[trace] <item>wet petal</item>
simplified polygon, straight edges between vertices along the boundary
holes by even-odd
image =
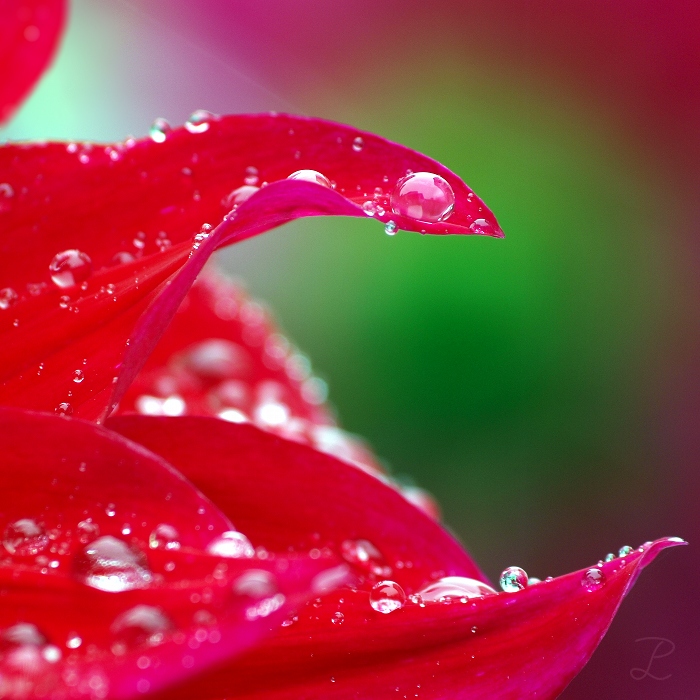
[[[243,290],[209,268],[192,287],[154,351],[120,403],[117,414],[136,413],[148,415],[199,415],[217,417],[230,422],[253,422],[258,427],[379,471],[379,463],[359,439],[339,430],[324,403],[327,389],[323,381],[312,375],[309,360],[279,332],[265,307],[250,299]]]
[[[208,257],[218,247],[234,243],[301,216],[340,215],[367,217],[366,197],[381,204],[372,217],[408,230],[423,232],[502,235],[494,216],[458,177],[433,160],[373,135],[325,121],[280,115],[237,116],[221,118],[199,116],[185,129],[174,130],[161,137],[106,146],[90,144],[17,145],[0,148],[0,170],[10,173],[12,194],[0,214],[4,234],[0,262],[0,334],[4,338],[0,352],[0,402],[33,409],[68,411],[87,418],[100,418],[119,401],[165,329]],[[391,211],[391,192],[408,171],[431,173],[447,182],[456,200],[447,220],[432,223]],[[303,169],[321,172],[335,188],[304,179],[287,177]],[[231,194],[243,186],[258,187],[246,200]],[[352,144],[360,136],[364,145],[358,153]],[[79,369],[85,381],[73,381]]]
[[[0,124],[6,121],[30,90],[46,68],[54,53],[65,22],[66,10],[66,0],[10,0],[3,3],[0,19]],[[0,191],[0,210],[2,210],[2,191]]]
[[[0,555],[0,695],[9,698],[40,697],[127,697],[162,688],[216,664],[256,644],[304,601],[344,582],[347,572],[327,557],[278,556],[267,551],[228,551],[211,545],[235,534],[232,525],[218,510],[160,458],[117,435],[89,423],[0,408],[3,457],[0,489],[2,541]]]
[[[109,419],[108,426],[164,457],[216,503],[255,542],[275,551],[322,552],[327,550],[343,558],[365,577],[368,585],[401,572],[401,581],[408,594],[437,577],[454,575],[486,580],[476,565],[454,538],[383,479],[306,446],[282,439],[249,425],[234,425],[211,419],[194,417],[164,418],[137,416],[118,416]]]
[[[606,632],[620,604],[640,573],[664,549],[682,542],[668,537],[627,555],[624,564],[619,560],[600,565],[605,582],[592,588],[582,585],[590,569],[585,569],[511,593],[504,592],[475,599],[420,604],[409,599],[404,606],[384,615],[371,608],[367,592],[340,591],[302,609],[291,623],[242,659],[171,690],[167,698],[205,698],[264,696],[271,699],[384,697],[461,698],[472,700],[536,697],[546,700],[556,698],[588,660]],[[275,674],[269,674],[270,659],[275,659]]]

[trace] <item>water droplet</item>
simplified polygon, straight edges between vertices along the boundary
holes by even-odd
[[[385,224],[385,233],[390,236],[394,236],[396,233],[398,229],[396,224],[394,221],[390,221]]]
[[[224,199],[222,203],[228,210],[234,210],[244,202],[248,200],[252,195],[259,191],[258,187],[250,185],[244,185],[234,190],[228,195]]]
[[[613,561],[616,558],[614,553],[611,552],[606,555],[604,561],[607,562]]]
[[[99,526],[90,519],[89,518],[78,523],[77,527],[78,537],[82,544],[86,544],[97,538],[100,533]]]
[[[148,605],[137,605],[118,616],[114,621],[110,629],[118,644],[128,647],[142,646],[146,644],[153,645],[161,643],[164,638],[164,634],[173,627],[168,617],[159,608]]]
[[[274,427],[283,425],[290,419],[290,412],[287,406],[279,402],[273,401],[267,401],[255,407],[254,415],[254,419],[257,424]]]
[[[330,188],[331,184],[328,178],[318,171],[305,169],[307,170],[298,170],[288,176],[288,179],[312,182]]]
[[[223,533],[207,546],[207,552],[213,555],[230,558],[251,558],[255,555],[255,551],[252,545],[246,536],[239,532],[235,531],[228,531]]]
[[[493,225],[484,218],[479,218],[474,221],[469,227],[470,232],[474,234],[481,235],[493,235],[494,231]]]
[[[597,568],[590,568],[582,575],[581,584],[587,591],[594,591],[604,586],[606,581],[605,575],[601,569]]]
[[[133,589],[146,587],[152,580],[152,575],[148,568],[146,559],[142,552],[131,548],[128,544],[112,536],[103,536],[86,546],[76,558],[74,564],[74,572],[81,581],[90,586],[97,589],[110,592],[120,592]]]
[[[31,518],[24,518],[11,523],[5,530],[3,540],[3,544],[8,553],[20,556],[33,556],[39,553],[46,548],[49,543],[49,539],[43,527]]]
[[[149,131],[149,135],[152,140],[157,143],[164,143],[171,130],[170,124],[163,118],[156,118],[150,127]]]
[[[632,547],[627,545],[620,548],[618,553],[620,558],[622,558],[628,556],[632,551]]]
[[[521,567],[507,567],[501,574],[499,581],[502,590],[506,592],[516,592],[523,589],[527,585],[528,577],[526,573]]]
[[[66,402],[61,402],[54,409],[56,414],[60,416],[65,417],[72,415],[73,411],[73,408],[70,403]]]
[[[353,140],[352,147],[353,151],[358,152],[362,151],[364,144],[362,137],[358,136]]]
[[[116,508],[115,504],[111,503],[110,503],[105,507],[105,512],[108,517],[114,517],[116,513]]]
[[[49,271],[53,282],[60,288],[65,288],[80,284],[88,279],[92,273],[92,262],[89,256],[85,253],[76,249],[70,249],[58,253],[52,260],[49,266]]]
[[[245,185],[254,186],[258,184],[259,180],[259,176],[258,169],[251,166],[246,168],[244,180]]]
[[[391,571],[381,553],[374,544],[367,540],[362,539],[358,540],[345,540],[341,545],[341,555],[348,563],[365,571],[384,576],[388,575]]]
[[[332,615],[331,620],[331,621],[334,625],[339,626],[343,624],[345,620],[345,617],[343,613],[339,611],[337,611]]]
[[[374,610],[383,614],[388,614],[403,607],[406,600],[406,595],[400,585],[393,581],[385,580],[374,585],[370,592],[370,605]]]
[[[18,295],[16,291],[8,286],[4,288],[0,289],[0,310],[5,310],[13,306],[17,303],[18,299]]]
[[[372,217],[379,213],[378,211],[379,207],[374,201],[368,200],[363,203],[362,208],[365,213],[369,216]]]
[[[203,110],[197,110],[193,112],[185,123],[185,127],[189,133],[204,133],[209,129],[211,120],[212,121],[218,118],[209,111]]]
[[[258,569],[251,569],[242,574],[233,584],[232,590],[239,595],[244,595],[253,598],[262,598],[274,595],[278,592],[278,588],[276,580],[273,574],[267,571]]]
[[[149,536],[149,546],[151,549],[180,550],[179,534],[175,528],[171,525],[162,523],[156,526]]]
[[[426,172],[419,172],[408,175],[399,180],[391,198],[391,205],[394,212],[398,214],[419,220],[434,223],[447,219],[452,212],[455,202],[455,195],[450,185],[445,179],[438,175]]]
[[[83,382],[85,378],[84,372],[82,370],[78,369],[73,372],[73,382],[79,384]]]
[[[70,649],[77,649],[82,645],[83,641],[81,637],[77,634],[73,633],[68,636],[66,643],[66,647]]]
[[[465,577],[452,576],[442,578],[427,585],[416,594],[424,603],[433,602],[444,602],[451,599],[470,598],[475,598],[490,595],[495,595],[496,591],[488,585],[477,580]]]

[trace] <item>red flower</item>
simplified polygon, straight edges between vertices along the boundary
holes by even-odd
[[[150,139],[111,145],[81,144],[4,145],[1,149],[0,334],[0,429],[3,469],[0,473],[0,698],[130,697],[152,692],[167,697],[395,697],[554,697],[586,663],[641,569],[677,539],[659,540],[588,569],[537,584],[518,568],[506,571],[498,594],[452,536],[381,473],[370,452],[338,430],[323,405],[319,384],[258,307],[223,282],[207,278],[189,291],[212,251],[301,216],[334,214],[377,218],[388,230],[502,235],[494,216],[457,176],[425,156],[352,128],[314,119],[277,115],[223,117],[198,112],[182,130],[156,124]]]

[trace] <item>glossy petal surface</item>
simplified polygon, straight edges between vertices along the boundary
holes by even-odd
[[[66,11],[66,0],[1,0],[0,5],[0,124],[6,121],[14,110],[30,90],[43,72],[54,53],[65,21]]]
[[[368,216],[362,205],[367,198],[388,202],[390,191],[407,170],[435,172],[449,183],[457,199],[449,221],[429,223],[391,214],[398,227],[428,233],[486,233],[502,235],[492,214],[458,177],[433,160],[373,135],[330,122],[283,115],[212,117],[167,134],[161,142],[148,139],[109,146],[90,144],[9,145],[0,150],[0,170],[7,172],[14,195],[0,214],[4,234],[0,243],[0,286],[8,300],[0,311],[2,404],[52,411],[66,402],[75,416],[101,418],[119,401],[171,319],[210,254],[218,247],[239,241],[299,217],[325,215]],[[67,275],[51,273],[49,267],[66,254],[90,260]],[[229,214],[232,192],[254,180],[261,187]],[[303,168],[322,172],[336,188],[287,176]],[[360,133],[364,146],[359,154],[351,146]],[[75,371],[83,371],[85,381],[74,383]]]
[[[209,268],[193,285],[152,354],[120,403],[117,414],[138,413],[148,415],[196,415],[217,417],[232,422],[252,422],[259,427],[375,470],[381,470],[377,460],[360,440],[339,429],[324,404],[326,384],[312,375],[309,360],[279,332],[265,307],[249,298],[243,290]]]
[[[356,585],[322,597],[308,605],[259,648],[224,668],[169,692],[166,697],[186,698],[196,691],[200,697],[330,698],[370,698],[397,693],[429,698],[555,698],[587,661],[606,631],[620,603],[640,573],[662,549],[681,543],[673,539],[662,540],[598,567],[602,578],[585,579],[588,568],[516,592],[423,603],[415,597],[425,585],[450,574],[484,579],[455,546],[449,535],[416,510],[410,511],[398,495],[380,481],[344,463],[244,425],[231,426],[196,418],[167,419],[123,416],[110,419],[110,426],[168,458],[206,493],[218,493],[217,502],[227,514],[232,512],[253,541],[272,547],[349,553],[344,542],[368,541],[382,556],[369,562],[389,567],[379,572],[355,561]],[[370,606],[371,587],[381,578],[396,581],[408,596],[403,606],[386,615]],[[201,449],[206,442],[207,462],[202,464]],[[274,658],[275,674],[265,673]]]
[[[259,556],[250,551],[234,558],[213,553],[212,545],[233,527],[222,513],[160,458],[117,435],[89,423],[4,409],[0,409],[3,458],[0,488],[0,527],[3,534],[0,561],[0,693],[5,698],[45,697],[128,697],[171,684],[231,657],[258,642],[299,605],[328,587],[327,575],[318,588],[319,576],[337,563],[326,558]],[[343,570],[336,569],[332,580],[343,582]]]

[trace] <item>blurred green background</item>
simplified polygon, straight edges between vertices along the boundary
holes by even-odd
[[[55,66],[4,135],[8,138],[122,139],[127,133],[143,135],[157,115],[179,124],[197,107],[219,112],[281,110],[313,114],[354,124],[429,154],[459,174],[497,214],[507,239],[421,237],[407,232],[388,238],[376,222],[340,219],[301,221],[221,253],[221,263],[271,306],[283,328],[313,360],[316,372],[326,379],[343,427],[364,436],[396,474],[408,475],[438,498],[447,521],[492,577],[513,563],[542,578],[591,564],[610,551],[660,536],[700,534],[694,512],[697,490],[695,442],[673,432],[676,414],[689,415],[677,387],[693,386],[698,322],[693,224],[697,224],[696,173],[674,167],[686,148],[648,137],[640,127],[656,117],[634,114],[634,101],[620,109],[596,91],[559,70],[556,50],[527,65],[487,28],[505,26],[483,3],[462,3],[480,42],[475,48],[459,30],[457,3],[437,3],[422,34],[414,33],[422,14],[398,13],[392,0],[367,17],[361,0],[332,7],[308,0],[292,10],[285,2],[191,4],[161,0],[148,5],[75,1],[69,31]],[[691,610],[680,579],[698,575],[698,555],[676,551],[642,578],[635,608],[632,598],[592,663],[567,692],[566,697],[659,698],[659,688],[631,681],[628,668],[643,663],[634,639],[645,636],[672,637],[679,650],[663,698],[687,698],[699,680],[691,667],[699,647],[690,626],[698,622],[697,605]],[[642,80],[642,67],[631,61],[616,84]],[[346,13],[352,6],[361,25],[344,38]],[[291,11],[307,19],[307,30],[283,24]],[[564,42],[561,56],[586,48]],[[563,11],[561,27],[577,26]],[[599,74],[609,78],[616,57]],[[633,40],[636,26],[622,23]],[[556,33],[559,17],[547,19]],[[583,77],[598,75],[595,64]]]

